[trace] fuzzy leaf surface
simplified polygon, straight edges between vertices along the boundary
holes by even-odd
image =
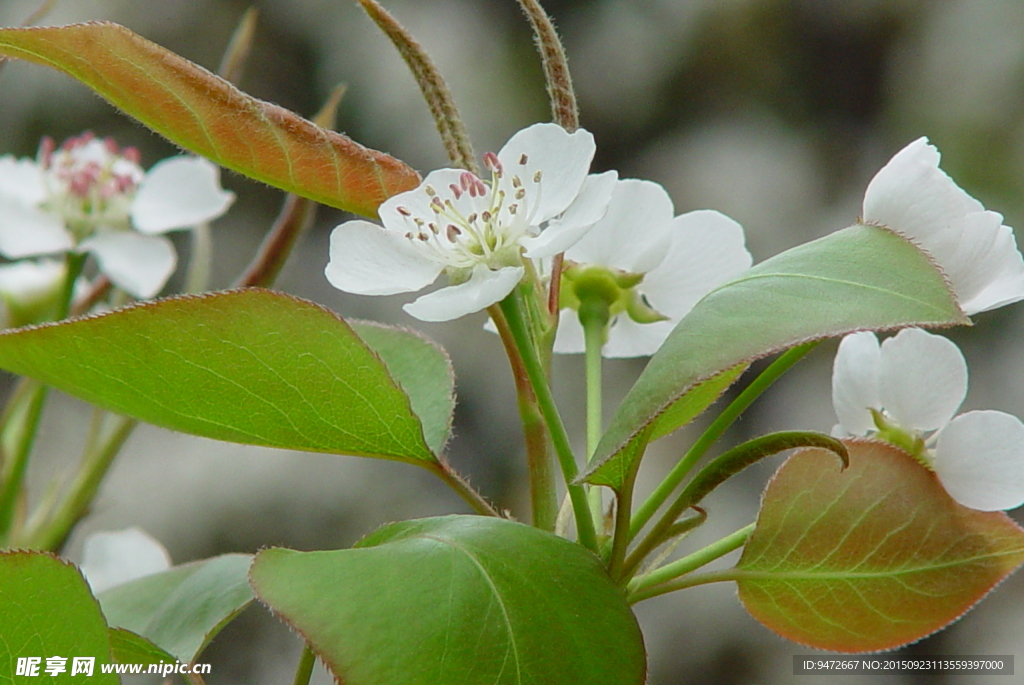
[[[222,78],[119,25],[107,22],[90,22],[57,27],[0,28],[0,55],[22,59],[60,70],[85,84],[112,104],[171,141],[225,167],[294,194],[370,217],[376,217],[376,208],[391,195],[417,187],[420,178],[413,169],[389,155],[366,148],[344,136],[318,126],[288,110],[247,95]]]
[[[959,505],[945,492],[935,475],[898,448],[883,442],[847,440],[851,465],[843,472],[822,450],[808,449],[793,455],[772,478],[764,495],[756,528],[746,545],[736,570],[740,601],[757,620],[788,639],[822,649],[844,652],[885,651],[922,638],[957,619],[1024,561],[1024,531],[1002,512],[982,512]]]
[[[270,549],[258,554],[250,576],[258,598],[306,638],[341,683],[357,685],[639,685],[645,682],[645,655],[638,625],[620,590],[615,587],[596,558],[580,546],[537,529],[498,518],[455,516],[391,524],[377,531],[349,550],[310,552]]]
[[[247,574],[252,556],[240,554],[230,554],[179,566],[116,586],[101,593],[98,598],[110,625],[130,631],[183,662],[193,662],[213,637],[254,599],[247,581]],[[121,649],[145,652],[145,642],[122,635],[118,642]]]
[[[203,437],[271,447],[384,458],[420,464],[437,460],[424,434],[436,445],[443,445],[450,419],[443,411],[451,402],[451,378],[441,351],[417,335],[392,329],[372,330],[374,338],[384,342],[381,356],[365,344],[344,320],[318,305],[283,294],[259,289],[245,289],[195,296],[176,297],[139,304],[98,316],[0,333],[0,368],[35,378],[94,404],[167,428]],[[432,423],[426,431],[415,410],[421,409]],[[398,385],[408,386],[412,400]]]
[[[38,552],[0,552],[0,683],[31,682],[36,680],[65,683],[115,685],[119,682],[117,675],[101,673],[101,665],[111,663],[111,651],[106,622],[86,582],[77,568],[51,554]],[[36,677],[15,675],[18,657],[41,657]],[[74,656],[95,658],[92,675],[78,674],[71,676]],[[66,656],[65,671],[56,676],[46,674],[47,657]]]
[[[709,293],[679,322],[620,405],[581,480],[618,489],[622,485],[636,451],[626,449],[633,438],[689,393],[702,388],[702,384],[724,371],[808,341],[841,335],[858,330],[883,330],[911,326],[945,326],[968,323],[940,270],[915,246],[886,229],[858,224],[779,254]]]

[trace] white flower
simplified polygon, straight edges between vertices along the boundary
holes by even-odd
[[[94,594],[141,577],[160,572],[170,568],[171,562],[168,551],[155,539],[136,526],[122,530],[97,532],[88,536],[83,543],[83,559],[80,568]]]
[[[0,254],[12,259],[74,251],[91,253],[113,284],[136,297],[149,298],[159,292],[177,264],[173,245],[161,233],[202,224],[223,214],[234,200],[234,194],[220,189],[218,168],[206,159],[182,156],[165,159],[144,173],[138,163],[138,152],[132,148],[119,149],[111,139],[100,140],[87,133],[54,149],[53,142],[46,138],[36,161],[0,156]]]
[[[604,272],[619,283],[614,287],[608,282],[605,292],[616,290],[618,301],[611,303],[608,336],[602,352],[605,357],[633,357],[653,354],[661,345],[677,323],[706,293],[751,267],[752,259],[745,247],[743,228],[731,218],[711,210],[694,211],[675,217],[672,201],[662,186],[653,182],[629,179],[617,183],[606,215],[578,242],[566,251],[565,258],[570,266],[563,284],[563,293],[571,299],[574,273],[588,274],[583,278],[591,278]],[[585,350],[583,329],[574,311],[562,311],[553,351],[560,353],[579,353]]]
[[[18,326],[41,321],[46,319],[44,311],[53,308],[63,288],[66,270],[66,266],[62,261],[50,259],[36,260],[26,260],[0,265],[0,296],[3,311],[0,317],[0,326],[5,327]]]
[[[970,315],[1024,299],[1024,262],[1017,247],[1012,229],[1004,225],[1000,214],[986,210],[939,168],[940,153],[922,137],[908,145],[877,173],[867,188],[863,205],[863,222],[884,226],[909,239],[928,252],[948,278],[963,311]]]
[[[932,468],[949,494],[964,506],[986,511],[1012,509],[1024,503],[1024,425],[1015,417],[999,411],[972,411],[954,417],[967,392],[967,367],[959,348],[947,338],[908,328],[879,345],[874,333],[864,332],[847,335],[840,344],[833,368],[833,402],[840,424],[834,433],[862,436],[877,428],[877,436],[896,443]]]
[[[604,214],[615,178],[614,172],[587,176],[595,148],[592,134],[582,129],[570,134],[555,124],[536,124],[515,134],[497,155],[490,153],[484,159],[492,180],[484,181],[466,171],[445,168],[430,173],[418,188],[389,198],[378,210],[384,227],[359,219],[338,226],[331,235],[330,260],[325,272],[332,286],[353,294],[384,295],[418,291],[434,282],[444,272],[450,284],[403,307],[409,314],[425,321],[447,321],[483,309],[507,297],[525,273],[523,258],[540,259],[563,252],[580,238]]]

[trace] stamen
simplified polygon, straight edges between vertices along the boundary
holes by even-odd
[[[460,199],[462,192],[461,188],[455,184],[450,184],[449,187],[455,197],[456,200]]]
[[[455,242],[457,237],[461,235],[462,231],[458,227],[453,224],[449,224],[447,228],[446,235],[447,239],[451,242]]]
[[[536,171],[533,177],[533,182],[536,183],[540,183],[542,175],[541,171],[539,170],[537,171]]]
[[[409,217],[412,215],[410,210],[403,206],[399,206],[395,208],[399,214],[405,217]]]
[[[484,166],[490,171],[498,177],[501,177],[503,169],[501,164],[496,154],[492,152],[488,152],[483,156]]]
[[[524,153],[525,154],[522,154],[519,160],[519,165],[523,165],[527,164],[528,160],[528,156]]]

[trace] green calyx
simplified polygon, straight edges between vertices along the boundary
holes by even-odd
[[[887,420],[883,413],[871,407],[871,412],[875,425],[878,430],[876,437],[892,444],[902,449],[908,453],[916,460],[931,470],[931,464],[927,454],[927,448],[923,439],[917,432],[907,431]]]
[[[615,316],[624,312],[633,320],[639,323],[651,323],[668,319],[647,304],[640,293],[634,288],[643,281],[643,274],[621,271],[600,266],[571,264],[562,272],[561,297],[561,307],[577,310],[583,316],[590,316],[599,313],[608,321]]]

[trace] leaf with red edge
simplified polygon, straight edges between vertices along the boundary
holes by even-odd
[[[1024,531],[1002,512],[982,512],[966,508],[949,497],[935,476],[906,453],[889,444],[864,440],[847,440],[851,466],[843,471],[820,448],[800,451],[783,464],[766,488],[758,521],[734,573],[742,603],[757,620],[788,639],[822,649],[844,652],[881,651],[916,641],[956,620],[1024,561]]]
[[[225,167],[300,196],[374,218],[378,206],[391,195],[414,188],[421,180],[415,170],[389,155],[363,147],[347,137],[318,126],[288,110],[247,95],[222,78],[119,25],[107,22],[93,22],[56,27],[0,28],[0,55],[18,58],[55,68],[81,81],[117,107],[166,138]]]

